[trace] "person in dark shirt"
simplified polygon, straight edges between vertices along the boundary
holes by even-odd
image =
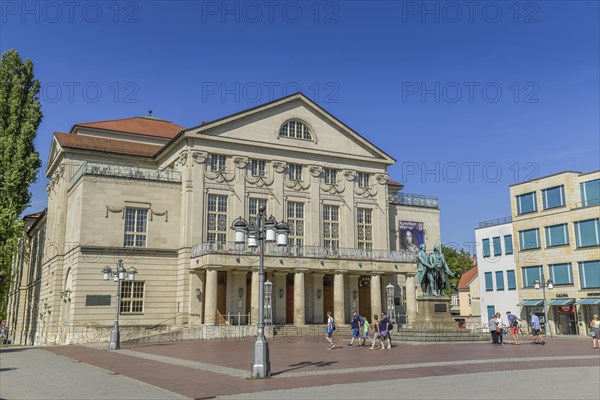
[[[380,328],[381,336],[380,338],[382,343],[382,350],[388,348],[386,349],[391,349],[390,335],[389,324],[389,319],[383,311],[381,314]],[[387,348],[386,345],[386,341],[387,343]]]
[[[348,345],[348,346],[352,347],[355,340],[355,339],[359,339],[360,329],[360,317],[356,311],[357,310],[353,310],[351,323],[352,335],[351,341]],[[360,340],[358,340],[359,344],[360,346]]]

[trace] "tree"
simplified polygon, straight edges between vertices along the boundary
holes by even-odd
[[[9,288],[11,261],[22,233],[23,226],[20,216],[30,203],[29,185],[35,180],[37,172],[41,165],[39,154],[35,151],[34,142],[38,128],[42,120],[41,105],[39,101],[40,82],[34,78],[33,63],[29,58],[24,63],[16,50],[9,50],[2,54],[0,62],[0,276],[3,276],[0,292],[0,312],[4,317],[6,294]]]
[[[450,287],[457,287],[459,283],[460,279],[463,274],[474,266],[469,253],[462,249],[458,251],[450,247],[442,246],[442,252],[451,271],[455,274],[453,277],[449,277]],[[444,294],[451,295],[452,293],[452,289],[447,289]]]

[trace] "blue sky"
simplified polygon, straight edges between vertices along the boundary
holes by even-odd
[[[442,242],[471,245],[478,222],[510,215],[509,185],[564,170],[592,171],[600,168],[599,88],[600,84],[599,2],[593,1],[539,1],[527,2],[481,1],[471,7],[468,2],[423,1],[371,2],[347,1],[236,2],[202,1],[161,2],[157,1],[41,2],[0,2],[0,50],[17,49],[22,57],[31,58],[43,87],[41,95],[44,117],[35,145],[45,164],[53,131],[67,131],[76,123],[144,115],[151,106],[154,115],[188,127],[248,108],[299,90],[399,161],[389,171],[392,178],[405,184],[404,191],[440,197]],[[46,207],[45,177],[39,180],[32,188],[33,197],[29,213]]]

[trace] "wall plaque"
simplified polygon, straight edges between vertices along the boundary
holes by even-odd
[[[86,306],[110,306],[111,304],[111,295],[86,295]]]
[[[444,303],[438,303],[434,304],[434,312],[447,312],[447,305]]]

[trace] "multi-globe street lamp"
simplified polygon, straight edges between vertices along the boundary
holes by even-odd
[[[551,278],[546,281],[543,272],[541,274],[541,281],[536,279],[533,283],[536,290],[542,288],[543,292],[543,306],[544,310],[545,328],[545,337],[551,337],[550,324],[547,315],[546,286],[549,289],[553,289],[554,283]]]
[[[256,224],[252,223],[250,224],[241,217],[234,221],[231,228],[235,231],[235,241],[236,245],[246,244],[251,248],[259,247],[259,291],[258,328],[257,335],[254,344],[254,352],[251,370],[251,378],[266,378],[270,376],[270,366],[268,342],[264,334],[264,302],[265,284],[264,261],[264,243],[276,243],[280,246],[286,246],[288,242],[289,227],[287,223],[283,222],[278,223],[273,216],[266,218],[266,206],[260,206],[258,212],[256,220]],[[268,289],[270,294],[271,286]]]
[[[132,266],[127,272],[123,265],[123,260],[119,259],[117,263],[117,267],[114,272],[111,267],[107,265],[101,270],[104,281],[108,281],[112,277],[115,282],[117,282],[117,292],[115,310],[115,320],[112,332],[111,331],[109,346],[109,350],[116,350],[120,349],[120,341],[119,318],[121,298],[121,282],[126,279],[133,281],[137,273],[137,269]]]

